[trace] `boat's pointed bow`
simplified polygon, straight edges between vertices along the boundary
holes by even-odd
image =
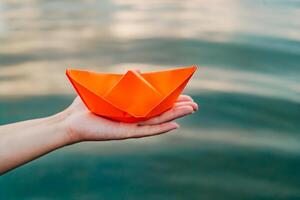
[[[177,88],[186,80],[190,78],[196,70],[198,66],[192,66],[188,67],[178,68],[167,70],[154,72],[146,73],[142,74],[143,77],[154,87],[162,94],[166,96],[173,92]]]
[[[147,114],[147,117],[152,117],[161,113],[172,107],[173,105],[176,101],[178,97],[184,89],[190,79],[194,73],[197,69],[197,66],[194,65],[194,66],[179,68],[168,70],[157,72],[145,74],[143,75],[145,79],[151,83],[160,93],[164,95],[164,97],[156,106],[152,111]]]

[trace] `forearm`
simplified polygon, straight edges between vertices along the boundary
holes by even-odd
[[[0,126],[0,174],[10,170],[30,161],[45,154],[65,145],[69,144],[70,140],[64,125],[64,114],[57,114],[57,115],[45,118],[32,120],[27,121],[8,125]]]

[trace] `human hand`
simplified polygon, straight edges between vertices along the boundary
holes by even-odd
[[[8,171],[54,150],[73,143],[84,141],[94,141],[117,140],[133,138],[137,138],[156,135],[168,132],[179,127],[177,123],[172,121],[176,119],[192,113],[198,109],[198,105],[187,95],[181,95],[172,108],[158,116],[142,122],[136,123],[128,123],[118,122],[97,116],[89,111],[78,96],[74,101],[67,109],[55,115],[43,118],[30,120],[6,125],[0,127],[0,175]]]
[[[70,139],[70,143],[74,143],[82,141],[94,141],[117,140],[133,138],[137,138],[156,135],[168,132],[180,127],[177,123],[172,121],[176,119],[193,113],[198,110],[198,105],[194,102],[190,96],[184,95],[180,95],[177,101],[172,108],[158,116],[157,116],[145,121],[137,123],[126,123],[113,121],[93,114],[88,110],[79,97],[77,97],[74,101],[63,113],[65,116],[65,127]]]

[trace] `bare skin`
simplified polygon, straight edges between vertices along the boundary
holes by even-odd
[[[72,144],[85,141],[96,141],[119,140],[152,136],[168,132],[180,127],[174,120],[193,113],[198,110],[198,106],[188,95],[181,95],[171,109],[158,116],[142,122],[136,123],[124,123],[112,121],[95,115],[89,111],[78,96],[74,101],[67,109],[55,115],[49,117],[0,126],[0,175],[61,147]]]

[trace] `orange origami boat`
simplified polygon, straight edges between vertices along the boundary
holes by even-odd
[[[112,74],[100,73],[71,69],[67,69],[66,74],[77,92],[90,111],[98,115],[118,121],[127,122],[136,122],[145,120],[158,115],[171,108],[197,68],[196,66],[192,66],[188,67],[180,68],[152,72],[140,73],[130,70],[123,74]]]

